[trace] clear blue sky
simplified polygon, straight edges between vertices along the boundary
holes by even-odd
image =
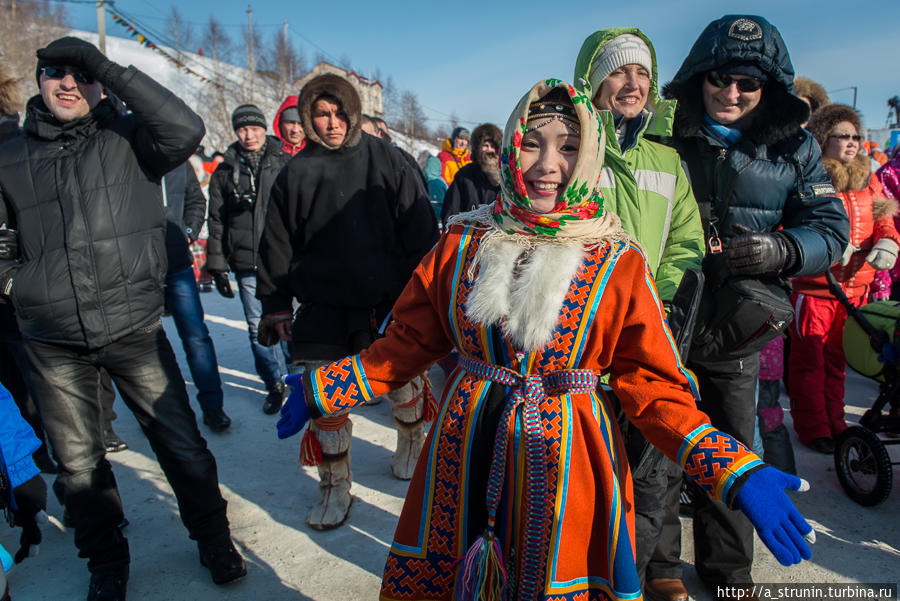
[[[335,59],[349,58],[352,66],[363,75],[379,70],[393,77],[398,88],[416,92],[429,118],[439,120],[454,112],[463,122],[493,121],[502,127],[515,102],[536,81],[548,75],[571,81],[575,58],[584,38],[597,29],[616,26],[638,26],[653,40],[660,63],[660,84],[670,80],[706,23],[727,13],[761,14],[777,26],[786,40],[796,72],[819,81],[831,94],[832,101],[851,104],[853,91],[838,89],[858,86],[857,104],[868,127],[884,127],[888,111],[887,98],[900,94],[900,0],[823,1],[819,0],[768,0],[735,2],[722,0],[616,2],[601,1],[560,3],[526,0],[510,3],[485,0],[364,2],[355,0],[340,2],[275,2],[270,0],[252,2],[254,26],[270,37],[287,17],[291,38],[304,52],[310,64],[320,51]],[[213,13],[236,40],[247,23],[247,0],[178,2],[179,11],[200,29]],[[170,5],[167,1],[116,0],[116,5],[149,26],[164,31]],[[96,7],[90,4],[66,5],[74,27],[96,32]],[[107,34],[124,36],[124,30],[107,18]]]

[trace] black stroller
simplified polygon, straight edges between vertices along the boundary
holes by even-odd
[[[884,439],[877,434],[900,435],[900,303],[893,301],[881,301],[858,308],[851,304],[829,270],[826,274],[831,292],[847,309],[848,315],[843,338],[843,346],[848,366],[861,374],[879,381],[879,394],[871,408],[864,413],[858,426],[849,427],[837,438],[834,454],[835,467],[840,483],[849,497],[863,506],[875,506],[889,497],[892,486],[892,462],[886,446],[900,444],[900,439]]]

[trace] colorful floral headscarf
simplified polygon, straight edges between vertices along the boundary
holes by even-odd
[[[575,90],[571,85],[556,79],[546,79],[536,84],[519,102],[509,118],[504,131],[500,157],[501,191],[493,206],[492,216],[498,227],[506,233],[567,238],[583,236],[594,230],[596,224],[590,222],[600,220],[604,214],[599,182],[604,158],[605,134],[588,96]],[[579,154],[566,188],[551,211],[543,214],[532,211],[520,166],[520,147],[525,133],[530,105],[544,97],[557,87],[563,89],[571,100],[580,124],[581,136]]]

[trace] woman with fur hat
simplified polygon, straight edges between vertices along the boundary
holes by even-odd
[[[678,101],[672,142],[687,165],[694,195],[698,202],[707,243],[707,254],[704,260],[705,290],[688,364],[699,379],[700,408],[709,414],[713,423],[747,445],[752,443],[757,420],[756,401],[759,361],[756,343],[772,338],[787,326],[788,319],[749,321],[754,300],[747,290],[768,291],[769,297],[779,297],[779,308],[788,312],[787,277],[821,273],[839,258],[848,240],[848,219],[823,167],[819,147],[801,125],[808,119],[809,107],[793,93],[794,72],[788,50],[778,30],[762,17],[751,15],[727,15],[710,23],[699,36],[673,79],[663,90],[664,96]],[[693,536],[696,569],[706,586],[752,586],[753,527],[741,514],[694,494]],[[748,302],[734,302],[733,290]],[[726,311],[744,305],[744,313]]]
[[[278,434],[287,437],[299,431],[307,419],[350,409],[409,380],[455,347],[461,357],[445,388],[439,412],[413,476],[386,565],[380,598],[451,600],[635,599],[641,595],[633,557],[633,521],[630,476],[620,435],[597,389],[597,377],[606,372],[629,417],[700,485],[717,499],[748,511],[785,565],[811,556],[803,536],[812,533],[782,490],[802,488],[801,481],[762,464],[744,445],[708,425],[708,418],[694,408],[691,380],[672,343],[658,295],[641,250],[622,229],[618,217],[605,210],[598,182],[603,164],[604,132],[588,97],[556,79],[538,82],[520,101],[507,122],[500,155],[501,193],[494,203],[452,218],[440,241],[420,263],[393,310],[395,322],[367,349],[303,375],[283,411]],[[782,547],[767,532],[785,527]]]
[[[885,198],[879,179],[870,172],[868,157],[861,152],[861,125],[858,113],[847,105],[832,104],[819,108],[812,116],[807,127],[823,150],[823,163],[850,219],[850,240],[840,261],[831,271],[852,303],[857,306],[865,304],[869,287],[877,270],[891,269],[896,262],[900,240],[893,218],[897,211],[897,201]],[[834,452],[834,438],[847,428],[844,418],[844,388],[846,364],[842,346],[844,323],[847,317],[846,308],[830,293],[824,274],[795,278],[792,299],[796,315],[790,330],[791,346],[788,367],[793,424],[800,440],[815,451],[828,454]]]

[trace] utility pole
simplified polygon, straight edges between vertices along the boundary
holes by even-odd
[[[99,48],[102,53],[106,55],[105,15],[104,6],[105,0],[97,0],[97,20]]]
[[[247,15],[248,13],[248,66],[250,73],[250,100],[252,103],[253,99],[254,77],[255,73],[253,53],[253,48],[254,42],[252,26],[252,6],[248,4]]]
[[[16,13],[16,4],[15,0],[11,0],[11,19],[12,23],[15,23]]]
[[[852,108],[856,108],[857,97],[857,93],[858,89],[857,86],[850,86],[846,87],[833,90],[827,92],[830,94],[835,92],[839,92],[848,90],[852,90],[853,92]]]
[[[293,67],[289,64],[288,37],[288,22],[286,17],[283,22],[283,31],[281,43],[281,47],[279,51],[279,71],[281,78],[281,96],[284,96],[284,92],[290,82],[287,80],[293,76]]]

